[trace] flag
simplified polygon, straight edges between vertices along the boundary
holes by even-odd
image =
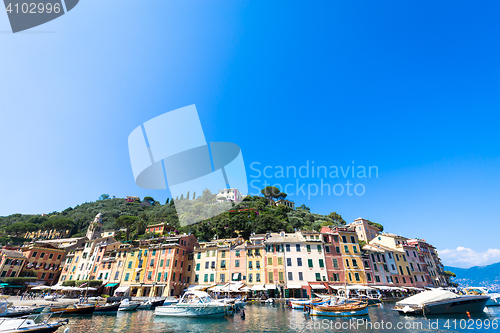
[[[85,284],[80,285],[80,288],[86,285],[87,285],[87,283],[83,283]]]

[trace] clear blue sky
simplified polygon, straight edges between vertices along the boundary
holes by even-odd
[[[241,147],[249,176],[256,174],[249,167],[254,161],[264,166],[302,166],[308,161],[327,166],[378,166],[379,178],[350,180],[365,184],[365,195],[289,196],[298,204],[305,203],[312,211],[327,214],[335,210],[349,222],[360,216],[383,224],[387,231],[427,240],[444,252],[444,263],[463,267],[500,261],[498,238],[500,227],[499,124],[500,90],[500,3],[494,1],[473,2],[469,1],[319,1],[312,4],[301,1],[272,2],[266,1],[185,2],[152,0],[144,3],[112,0],[108,1],[82,1],[69,13],[52,22],[23,33],[11,34],[5,11],[0,13],[0,215],[50,212],[97,199],[102,192],[121,197],[128,195],[151,196],[163,202],[170,192],[139,189],[134,182],[128,154],[127,139],[130,132],[145,121],[170,110],[196,103],[207,141],[232,141]],[[295,179],[271,179],[271,183],[295,183]],[[328,181],[345,183],[346,179]]]

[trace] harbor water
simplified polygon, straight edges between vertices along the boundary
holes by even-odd
[[[159,333],[164,332],[202,332],[209,333],[234,332],[384,332],[500,332],[500,307],[487,307],[484,312],[467,315],[419,316],[411,316],[401,315],[391,310],[395,303],[385,302],[378,306],[371,306],[369,310],[369,316],[345,318],[312,317],[300,310],[293,310],[282,304],[267,305],[261,304],[248,304],[245,308],[245,318],[239,313],[221,318],[178,318],[154,316],[154,310],[140,310],[132,312],[120,312],[113,314],[71,317],[68,325],[70,333],[141,332]],[[65,327],[57,331],[63,333]]]

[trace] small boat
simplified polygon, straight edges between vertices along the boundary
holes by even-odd
[[[148,310],[152,308],[152,304],[153,304],[149,299],[148,301],[144,301],[140,303],[137,309],[139,309]]]
[[[224,316],[230,308],[231,305],[216,301],[213,300],[208,293],[201,291],[187,291],[176,305],[160,306],[155,309],[155,316],[188,317],[211,317]]]
[[[363,295],[353,298],[349,298],[352,300],[367,303],[369,306],[374,305],[381,303],[381,301],[379,298],[375,298],[368,296]]]
[[[114,303],[109,303],[102,305],[97,305],[94,311],[94,313],[102,313],[117,312],[120,306],[120,303],[116,302]]]
[[[165,301],[165,299],[158,299],[156,300],[151,300],[152,304],[152,308],[155,308],[159,306],[163,306]]]
[[[484,287],[468,287],[463,290],[465,291],[467,295],[485,295],[490,297],[491,298],[487,301],[486,306],[500,306],[500,293],[494,293],[492,292],[488,289]]]
[[[245,307],[247,303],[245,300],[237,299],[236,300],[234,304],[235,305],[235,309],[241,309]]]
[[[449,291],[440,289],[436,289],[420,293],[397,302],[393,310],[397,311],[404,314],[423,314],[427,315],[434,314],[464,314],[484,311],[487,301],[490,299],[489,296],[479,295],[467,295],[461,296]]]
[[[321,316],[336,317],[340,317],[361,316],[368,315],[368,304],[361,302],[356,302],[354,303],[349,303],[336,305],[322,304],[313,304],[309,306],[311,309],[310,316]]]
[[[176,304],[179,302],[179,299],[165,299],[163,302],[163,304],[157,306],[166,306]]]
[[[68,324],[68,319],[62,320],[58,320],[54,322],[49,322],[50,318],[53,315],[51,314],[44,320],[38,320],[39,315],[28,316],[23,318],[8,318],[0,319],[0,333],[13,333],[18,332],[41,333],[50,333],[55,332],[62,326]]]
[[[299,309],[303,310],[307,307],[306,306],[310,305],[314,303],[318,303],[322,301],[322,299],[320,298],[315,298],[311,300],[290,300],[290,305],[292,309]]]
[[[121,311],[133,311],[137,309],[139,307],[140,303],[136,302],[132,302],[128,299],[123,299],[120,304],[118,310]]]
[[[87,305],[75,304],[67,307],[66,308],[62,307],[54,307],[50,308],[51,313],[52,312],[65,312],[62,314],[67,315],[80,315],[93,314],[95,310],[96,306],[94,305]]]

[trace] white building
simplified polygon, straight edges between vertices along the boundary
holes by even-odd
[[[242,201],[243,197],[237,188],[229,188],[229,189],[225,189],[219,190],[219,192],[217,196],[217,201],[222,202],[227,201],[231,201],[237,203]]]

